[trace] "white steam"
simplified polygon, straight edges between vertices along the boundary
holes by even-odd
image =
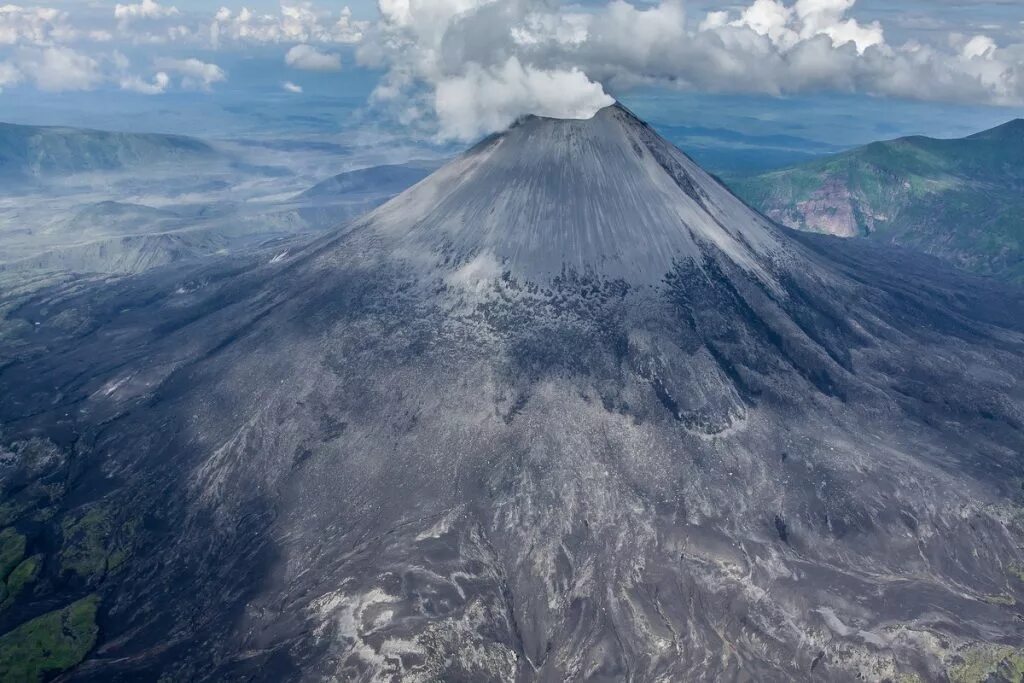
[[[577,65],[566,59],[535,59],[534,52],[547,51],[546,43],[552,39],[570,45],[586,40],[586,25],[574,15],[562,15],[556,6],[539,0],[378,0],[382,19],[358,54],[364,64],[388,67],[388,73],[375,92],[375,100],[395,105],[404,121],[413,122],[436,114],[441,138],[469,140],[506,127],[524,113],[563,118],[589,118],[602,108],[613,103],[613,99]],[[541,14],[534,11],[540,5],[549,9]]]
[[[472,63],[468,65],[464,75],[444,79],[437,84],[435,95],[435,107],[441,126],[441,136],[450,138],[471,139],[485,133],[505,128],[524,113],[557,118],[583,119],[592,117],[596,111],[613,103],[613,99],[605,93],[600,85],[591,81],[579,69],[543,70],[525,66],[513,55],[502,65],[486,68]]]

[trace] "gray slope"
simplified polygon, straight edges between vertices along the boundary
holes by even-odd
[[[42,178],[83,172],[117,170],[147,164],[213,159],[217,154],[210,146],[196,139],[174,135],[122,133],[58,127],[29,126],[0,123],[0,178]]]
[[[97,589],[103,597],[101,643],[70,679],[333,680],[507,680],[884,679],[914,673],[929,681],[954,676],[959,662],[1002,658],[1022,645],[1015,603],[1024,593],[1011,568],[1023,560],[1019,491],[1024,361],[1022,293],[948,272],[930,259],[771,229],[694,170],[685,175],[715,200],[705,212],[664,185],[643,152],[613,188],[610,169],[629,158],[619,143],[648,135],[642,125],[615,109],[578,124],[535,120],[476,150],[367,219],[275,262],[223,261],[192,272],[172,269],[94,289],[74,284],[25,299],[8,316],[32,332],[14,336],[0,379],[0,412],[7,440],[44,436],[52,445],[50,477],[70,482],[52,523],[101,498],[119,520],[144,519],[124,569],[94,585],[57,583],[18,614]],[[569,215],[543,232],[564,262],[529,249],[525,211],[508,203],[508,185],[533,187],[538,199],[583,198],[585,187],[641,193],[573,202],[576,213],[600,206],[601,242],[582,250],[588,222]],[[570,169],[518,134],[580,142],[561,148],[588,172],[563,177],[553,169]],[[645,235],[656,252],[646,258],[610,259],[604,249],[630,243]],[[490,252],[503,269],[465,269]],[[642,205],[650,209],[615,227],[610,218]],[[704,220],[715,216],[754,217],[740,224]],[[458,192],[474,203],[459,222]],[[659,278],[648,270],[672,257]]]
[[[88,204],[75,211],[74,215],[58,223],[51,231],[83,238],[94,236],[131,235],[144,231],[155,232],[164,231],[179,222],[183,217],[172,210],[152,207],[140,204],[112,201],[107,200]]]
[[[329,201],[361,194],[384,195],[394,196],[422,180],[439,167],[442,162],[426,161],[414,161],[401,164],[389,164],[348,171],[327,179],[299,194],[296,199]]]
[[[593,272],[631,282],[657,282],[678,258],[698,256],[702,248],[711,246],[750,268],[757,268],[759,260],[780,255],[784,251],[769,222],[740,203],[719,183],[620,106],[604,108],[587,122],[529,117],[504,134],[491,138],[368,216],[363,222],[411,258],[426,252],[450,261],[470,261],[467,256],[526,277],[550,278],[566,267],[582,273]]]

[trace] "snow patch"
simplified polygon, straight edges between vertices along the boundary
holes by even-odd
[[[476,292],[482,291],[491,283],[499,278],[502,273],[502,267],[492,252],[486,252],[478,255],[459,269],[447,276],[446,281],[450,286]]]

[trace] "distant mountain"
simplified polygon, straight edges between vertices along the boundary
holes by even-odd
[[[216,154],[211,146],[197,139],[175,135],[123,133],[60,127],[42,127],[0,123],[0,178],[34,178],[83,172],[117,170],[145,164],[213,158]]]
[[[321,182],[299,195],[299,199],[332,199],[343,195],[347,197],[357,194],[382,194],[395,195],[422,180],[441,165],[443,161],[412,161],[404,164],[384,165],[360,169],[339,174]]]
[[[443,162],[426,160],[362,169],[336,175],[289,199],[265,203],[225,203],[155,207],[133,202],[105,200],[67,207],[51,201],[44,220],[36,213],[8,219],[0,228],[0,289],[9,289],[28,275],[46,275],[50,278],[35,281],[40,285],[51,278],[75,275],[133,274],[171,263],[227,253],[304,234],[310,236],[337,227],[372,210],[429,175]],[[186,163],[171,165],[179,175],[194,167]]]
[[[70,282],[17,298],[0,317],[0,612],[0,680],[121,681],[518,681],[1017,681],[1024,658],[1024,290],[960,272],[911,251],[790,231],[761,216],[627,110],[614,105],[585,120],[526,119],[479,144],[373,212],[312,242],[154,270],[132,277]]]
[[[89,204],[78,210],[74,215],[59,223],[57,230],[65,234],[79,236],[97,234],[104,236],[119,234],[129,235],[156,231],[163,227],[167,229],[181,222],[182,218],[172,210],[151,207],[139,204],[113,201],[108,200]]]
[[[866,236],[876,240],[913,247],[973,271],[1020,281],[1024,279],[1024,119],[1017,119],[997,128],[962,139],[943,140],[917,136],[875,143],[845,153],[733,182],[732,187],[739,195],[773,219],[799,229],[847,237]]]
[[[79,274],[133,274],[178,261],[195,259],[225,250],[231,245],[230,239],[214,230],[202,230],[130,235],[104,238],[78,244],[56,246],[38,254],[7,263],[0,262],[0,287],[6,286],[10,277],[19,277],[26,273]]]
[[[228,253],[312,231],[311,227],[297,216],[294,211],[276,210],[263,214],[246,214],[229,205],[222,211],[204,211],[191,207],[171,209],[111,201],[103,201],[82,206],[57,217],[49,224],[28,230],[26,234],[15,231],[9,236],[0,235],[0,291],[12,289],[27,277],[45,277],[35,281],[40,285],[51,280],[78,275],[127,275],[182,261],[192,261],[217,254]]]
[[[341,173],[329,178],[298,194],[287,204],[311,230],[321,230],[335,227],[367,213],[425,178],[443,164],[443,160],[414,160],[401,164],[394,164],[369,167]]]

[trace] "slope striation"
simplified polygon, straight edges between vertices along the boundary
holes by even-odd
[[[969,680],[1012,673],[1024,659],[1020,624],[1024,561],[1024,304],[1021,292],[942,268],[935,260],[873,245],[797,233],[769,224],[620,107],[577,123],[532,118],[483,143],[376,211],[299,250],[161,270],[95,287],[72,282],[8,303],[0,384],[2,520],[15,555],[42,558],[34,589],[19,591],[0,617],[3,632],[90,596],[97,602],[98,644],[64,674],[66,680],[562,681],[567,680]]]
[[[581,274],[594,273],[631,282],[657,283],[678,258],[693,257],[709,246],[750,268],[756,268],[759,258],[782,253],[780,242],[768,222],[735,199],[725,188],[621,106],[607,107],[585,122],[528,117],[506,133],[492,137],[361,221],[409,255],[427,252],[455,262],[466,261],[468,254],[527,278],[549,278],[567,268]]]

